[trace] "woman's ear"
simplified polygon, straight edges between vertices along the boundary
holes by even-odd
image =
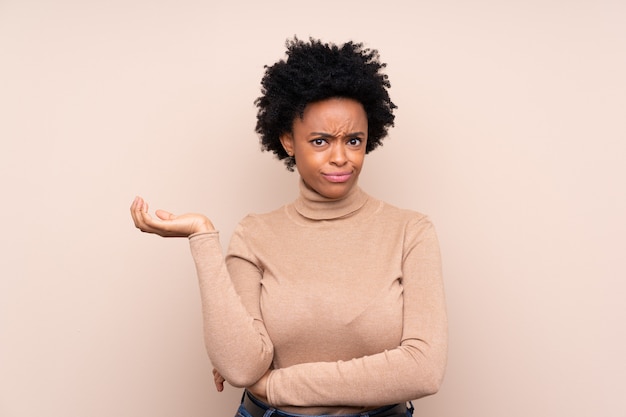
[[[290,157],[294,155],[294,144],[293,135],[290,133],[285,133],[280,136],[280,140],[283,147],[287,153]]]

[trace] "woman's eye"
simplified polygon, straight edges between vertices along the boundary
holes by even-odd
[[[324,139],[315,139],[311,141],[312,144],[316,146],[321,146],[325,144],[326,142],[326,140]]]
[[[361,144],[362,140],[359,138],[351,138],[348,142],[349,145],[353,146],[357,146]]]

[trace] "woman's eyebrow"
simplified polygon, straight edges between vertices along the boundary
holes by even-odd
[[[326,137],[330,138],[335,136],[334,135],[326,132],[312,132],[308,135],[311,136],[317,136]],[[351,132],[345,135],[346,136],[365,136],[365,133],[360,131],[356,131],[358,132]]]

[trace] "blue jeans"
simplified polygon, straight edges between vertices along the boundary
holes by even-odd
[[[312,415],[294,414],[288,413],[275,409],[268,405],[262,402],[245,391],[242,398],[242,402],[237,411],[235,417],[310,417],[337,417],[339,416],[321,415]],[[339,417],[409,417],[413,416],[413,406],[410,401],[405,411],[398,413],[389,414],[387,411],[391,411],[394,406],[389,406],[357,414],[342,415]],[[246,409],[247,404],[250,410]]]

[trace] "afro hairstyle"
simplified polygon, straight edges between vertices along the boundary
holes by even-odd
[[[306,42],[295,38],[286,42],[287,52],[287,60],[281,60],[270,66],[265,66],[265,73],[261,81],[261,95],[254,102],[258,108],[256,130],[259,135],[262,151],[272,151],[279,160],[283,160],[288,170],[293,171],[295,160],[286,153],[280,141],[280,136],[292,132],[293,123],[296,117],[302,117],[306,106],[311,103],[335,97],[354,99],[362,104],[368,119],[368,137],[366,148],[366,154],[382,145],[382,139],[387,135],[388,129],[394,125],[393,110],[398,107],[392,103],[387,90],[390,86],[388,76],[381,72],[387,65],[380,62],[377,50],[364,48],[362,43],[348,42],[340,46],[311,38]]]

